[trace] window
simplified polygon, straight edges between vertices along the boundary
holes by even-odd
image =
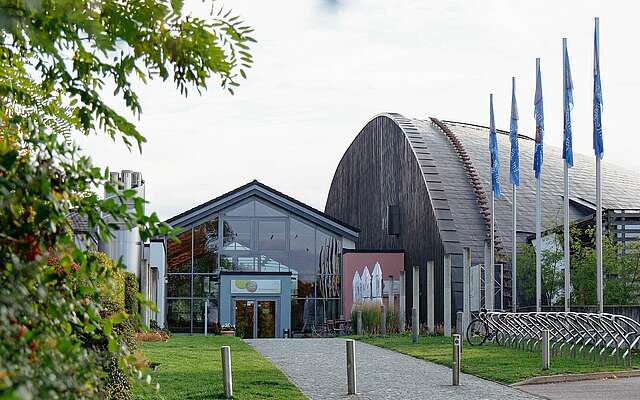
[[[168,274],[167,293],[167,297],[191,297],[191,274]]]
[[[192,252],[192,233],[191,229],[189,229],[178,235],[179,242],[174,240],[168,240],[167,247],[167,257],[168,273],[187,272],[191,272]]]
[[[224,250],[251,250],[252,245],[251,241],[252,231],[252,220],[226,220],[224,223]]]
[[[170,331],[176,333],[191,333],[191,299],[167,299],[167,324]]]
[[[217,297],[218,287],[218,283],[215,279],[215,275],[193,275],[193,297],[199,297],[203,298],[210,297]]]
[[[258,249],[263,250],[286,250],[286,241],[285,237],[286,233],[286,220],[262,220],[258,222]]]
[[[249,217],[253,217],[255,214],[255,201],[250,201],[245,203],[244,203],[227,210],[225,213],[228,216]]]
[[[193,253],[194,251],[193,270],[194,273],[211,273],[216,271],[218,266],[217,258],[218,252],[218,219],[216,216],[212,221],[196,226],[193,233],[194,238]]]
[[[291,270],[301,274],[316,274],[316,263],[315,238],[316,232],[314,227],[307,224],[294,218],[290,218],[290,225],[289,239],[290,245],[290,266]]]
[[[260,217],[286,217],[287,215],[283,212],[276,208],[259,201],[255,202],[255,216]]]

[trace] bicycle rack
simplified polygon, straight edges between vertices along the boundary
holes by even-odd
[[[638,348],[640,340],[640,324],[631,318],[622,315],[569,312],[540,312],[520,313],[498,312],[481,312],[477,317],[486,323],[490,332],[496,332],[493,340],[502,345],[530,351],[535,351],[539,350],[543,330],[550,330],[551,353],[558,356],[565,354],[575,358],[579,355],[585,358],[589,357],[595,361],[603,362],[607,360],[624,365],[630,365],[632,350]]]

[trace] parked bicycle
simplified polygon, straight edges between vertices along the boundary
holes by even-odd
[[[477,315],[474,315],[472,320],[467,327],[466,336],[467,340],[471,345],[476,346],[482,345],[488,341],[490,342],[493,340],[499,344],[499,331],[491,322],[487,317],[487,310],[483,308]]]

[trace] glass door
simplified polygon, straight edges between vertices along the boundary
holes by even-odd
[[[265,301],[261,300],[257,301],[258,305],[257,312],[257,338],[274,338],[276,330],[276,301]]]
[[[255,318],[255,300],[234,300],[235,317],[236,335],[244,339],[250,339],[255,337],[255,326],[254,322]]]

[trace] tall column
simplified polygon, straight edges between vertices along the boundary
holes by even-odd
[[[394,283],[394,279],[393,275],[389,275],[389,295],[388,304],[389,310],[391,313],[395,313],[395,297],[394,290],[395,292]]]
[[[451,336],[451,256],[448,254],[444,256],[444,279],[443,283],[444,289],[443,293],[444,315],[443,314],[444,322],[444,336],[449,337]]]
[[[419,266],[414,266],[413,269],[412,280],[413,278],[413,288],[412,292],[413,298],[412,303],[412,307],[415,308],[418,316],[418,321],[419,319],[420,314],[419,293],[419,273],[420,271]]]
[[[435,286],[434,276],[435,270],[435,266],[434,261],[428,261],[427,264],[427,326],[429,333],[433,334],[435,330],[435,307],[434,303],[435,299],[435,292],[434,294]]]
[[[400,272],[400,277],[399,300],[399,328],[402,333],[405,330],[406,324],[406,299],[405,272],[404,270]]]
[[[466,247],[463,250],[463,320],[467,325],[470,321],[470,317],[471,303],[470,299],[471,291],[471,252],[470,248]]]

